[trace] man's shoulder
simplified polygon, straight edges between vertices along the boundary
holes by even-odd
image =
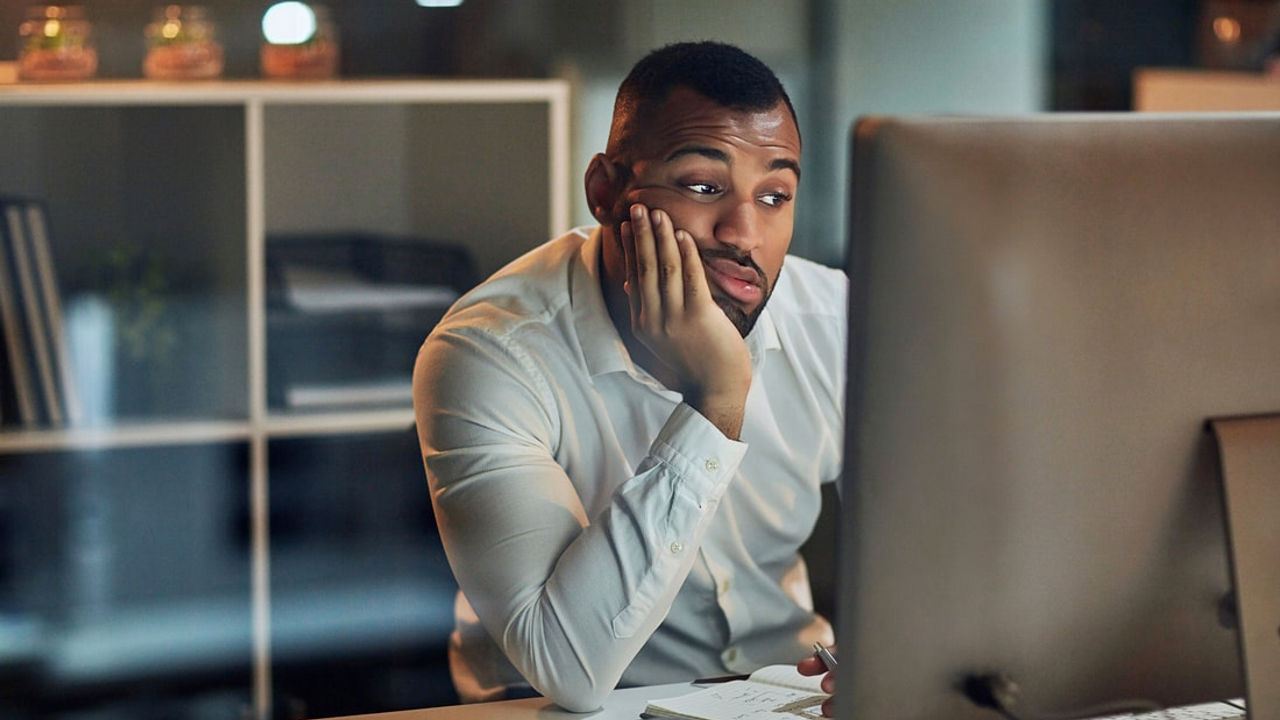
[[[510,262],[492,275],[482,286],[511,277],[515,277],[525,280],[534,280],[549,273],[557,274],[577,257],[582,251],[583,247],[590,239],[594,229],[590,227],[578,227],[532,248]]]
[[[590,229],[578,228],[532,249],[510,262],[457,301],[437,327],[441,330],[471,328],[501,334],[531,323],[543,322],[564,310],[570,301],[570,276],[590,235]]]

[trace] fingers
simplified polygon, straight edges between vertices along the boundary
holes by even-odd
[[[641,306],[639,296],[639,284],[637,273],[635,251],[635,240],[632,222],[624,222],[621,226],[621,239],[623,250],[626,279],[624,286],[629,302],[632,327],[637,327],[640,319]]]
[[[680,244],[676,239],[674,226],[669,215],[660,209],[651,212],[656,254],[654,270],[658,284],[658,292],[664,307],[670,312],[682,312],[685,304],[684,259]]]
[[[836,688],[836,674],[837,670],[833,668],[824,675],[821,681],[820,686],[821,690],[831,696],[822,704],[822,713],[824,717],[834,717],[834,708]]]
[[[797,669],[801,675],[810,676],[823,675],[820,681],[820,687],[823,692],[832,695],[822,704],[822,713],[824,717],[832,717],[834,713],[834,695],[836,691],[836,668],[828,669],[825,663],[815,655],[803,657],[797,664]],[[830,650],[835,650],[834,645]]]
[[[826,673],[830,670],[834,672],[816,653],[804,657],[798,661],[797,666],[798,671],[803,675],[811,676]],[[835,658],[838,654],[836,644],[827,647],[827,651]]]
[[[826,667],[817,656],[810,655],[800,660],[797,664],[797,668],[801,675],[812,676],[822,674],[826,672]]]
[[[682,285],[686,305],[692,306],[702,296],[709,296],[710,292],[698,248],[692,236],[686,230],[678,230],[674,234],[680,256],[683,273]]]
[[[685,231],[680,231],[685,242],[678,241],[669,215],[661,210],[650,210],[640,203],[630,208],[630,222],[623,224],[624,261],[627,269],[628,295],[631,301],[633,325],[639,322],[659,323],[651,327],[657,329],[669,314],[682,312],[685,305],[686,288],[691,264],[696,272],[695,283],[700,282],[705,288],[705,278],[701,278],[701,265],[691,237]]]

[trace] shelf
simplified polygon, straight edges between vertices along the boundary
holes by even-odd
[[[286,413],[272,413],[261,428],[256,430],[246,421],[185,420],[170,422],[152,421],[122,425],[79,428],[12,430],[0,431],[0,454],[9,454],[120,448],[139,448],[175,445],[235,442],[246,442],[256,434],[272,437],[300,437],[383,432],[404,430],[414,425],[414,413],[410,407]]]
[[[410,408],[354,410],[338,412],[274,413],[269,416],[264,429],[265,433],[272,438],[299,437],[396,431],[406,430],[414,426],[414,411]]]
[[[0,195],[38,198],[45,202],[72,366],[86,419],[66,427],[0,429],[0,533],[0,604],[20,608],[38,627],[67,629],[57,647],[37,646],[32,663],[54,668],[70,684],[119,677],[114,693],[152,692],[170,675],[212,673],[219,667],[251,666],[254,715],[265,718],[272,704],[272,664],[336,663],[407,639],[431,645],[443,668],[454,590],[434,524],[407,390],[417,349],[444,307],[357,308],[357,313],[274,300],[269,255],[299,244],[306,259],[325,237],[418,244],[411,259],[396,249],[384,266],[417,270],[438,263],[417,251],[434,242],[465,249],[478,279],[569,227],[569,85],[561,81],[347,80],[297,83],[235,80],[191,83],[128,81],[0,85]],[[429,273],[370,272],[396,298],[420,301]],[[214,625],[185,633],[212,608]]]
[[[461,103],[568,103],[568,88],[564,82],[553,80],[449,80],[390,79],[386,80],[341,80],[300,82],[241,80],[178,82],[126,80],[103,80],[84,83],[16,84],[0,85],[0,102],[7,104],[81,104],[233,105],[251,101],[283,105],[307,102],[342,103],[401,103],[406,102]]]
[[[250,439],[252,432],[248,421],[186,420],[165,421],[154,420],[145,422],[93,427],[19,430],[6,430],[0,433],[0,454],[123,448],[156,447],[173,445],[236,442],[243,442]]]
[[[38,662],[44,675],[42,681],[64,690],[204,670],[220,673],[241,671],[247,666],[250,619],[247,604],[235,597],[219,597],[120,610],[96,625],[85,628],[46,627],[30,621],[9,620],[0,629],[0,667]],[[275,599],[276,612],[289,620],[274,628],[273,641],[280,662],[350,649],[363,653],[383,648],[393,651],[415,644],[448,641],[439,629],[452,623],[453,588],[401,579],[385,579],[322,588],[331,607],[316,604],[310,592],[296,590]],[[170,640],[181,635],[180,644]]]

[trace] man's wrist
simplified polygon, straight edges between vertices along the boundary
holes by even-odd
[[[734,440],[739,440],[745,413],[745,393],[729,393],[727,394],[701,394],[687,399],[688,404],[696,410],[715,426],[728,438]]]

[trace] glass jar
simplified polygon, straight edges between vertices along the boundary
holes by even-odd
[[[35,5],[28,8],[26,20],[19,26],[19,49],[18,74],[20,79],[32,81],[74,81],[95,77],[98,67],[98,58],[92,35],[92,27],[81,6],[51,5]]]
[[[282,2],[272,6],[263,17],[264,42],[260,53],[261,71],[265,77],[283,79],[311,79],[328,78],[337,74],[339,59],[338,31],[325,6],[294,2]]]
[[[196,5],[169,5],[155,10],[153,21],[144,28],[147,50],[143,65],[143,76],[154,79],[206,79],[219,77],[223,70],[223,47],[217,39],[217,28],[204,7]]]

